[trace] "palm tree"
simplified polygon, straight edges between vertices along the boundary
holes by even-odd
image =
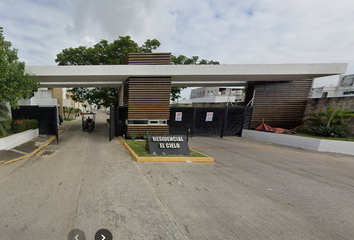
[[[75,108],[74,111],[75,115],[81,112],[81,109],[77,108]]]
[[[73,112],[74,112],[74,108],[73,107],[69,107],[68,110],[68,119]]]
[[[327,126],[327,127],[335,125],[347,125],[347,123],[345,120],[350,118],[354,118],[354,111],[349,111],[342,109],[334,109],[332,105],[329,105],[327,108],[323,108],[318,111],[313,112],[309,114],[308,115],[308,116],[304,118],[304,122],[309,122],[313,124],[311,125],[316,125]]]
[[[11,128],[11,120],[12,120],[10,116],[9,117],[9,112],[8,108],[2,100],[0,103],[0,135],[3,136],[7,136],[8,132]]]
[[[69,112],[69,108],[65,106],[63,106],[64,118],[65,119],[68,117],[64,116],[66,115],[64,114]]]
[[[332,105],[330,105],[326,108],[323,108],[317,111],[311,113],[302,121],[310,123],[312,130],[316,135],[327,136],[346,137],[350,132],[348,125],[347,119],[354,118],[354,111],[349,111],[342,109],[334,109]]]

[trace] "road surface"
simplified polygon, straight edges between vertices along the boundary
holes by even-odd
[[[7,165],[0,165],[0,239],[66,239],[71,229],[81,229],[85,234],[87,239],[94,239],[95,233],[101,229],[107,229],[112,232],[114,239],[354,239],[354,157],[342,155],[319,153],[258,142],[236,137],[195,137],[188,142],[196,150],[207,154],[215,158],[215,163],[136,163],[116,139],[108,142],[108,130],[104,120],[109,116],[98,112],[96,128],[91,134],[82,131],[80,119],[65,124],[66,131],[60,135],[60,144],[56,146],[56,141],[31,158]]]

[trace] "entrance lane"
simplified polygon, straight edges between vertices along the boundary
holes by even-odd
[[[0,189],[0,231],[4,239],[35,239],[39,237],[51,239],[64,239],[72,228],[79,228],[85,232],[87,239],[93,236],[98,229],[105,228],[109,229],[117,239],[271,239],[353,239],[353,193],[350,175],[352,171],[353,159],[342,155],[321,154],[268,144],[251,142],[238,137],[214,138],[201,137],[190,139],[190,146],[198,146],[197,150],[215,157],[216,163],[135,163],[117,140],[108,141],[108,131],[104,121],[109,116],[99,112],[96,130],[90,134],[81,130],[81,121],[70,122],[71,126],[60,137],[60,146],[54,142],[45,149],[55,152],[51,155],[40,154],[16,165],[10,164],[12,172],[0,165],[0,180],[2,185]]]
[[[0,239],[66,239],[70,231],[74,228],[78,228],[84,231],[87,239],[91,239],[99,229],[105,228],[111,231],[115,239],[184,239],[168,212],[158,199],[150,185],[137,166],[135,162],[117,140],[108,141],[108,129],[105,122],[108,115],[98,112],[96,128],[91,134],[81,129],[81,119],[65,123],[66,131],[60,135],[60,144],[56,145],[55,141],[38,154],[22,162],[9,172],[5,169],[12,164],[0,166],[1,185],[0,192]],[[50,155],[45,155],[43,151],[54,152]]]
[[[156,190],[159,197],[175,218],[176,222],[189,239],[331,239],[353,239],[354,213],[354,190],[351,186],[354,159],[349,156],[325,154],[284,147],[251,141],[236,137],[227,137],[223,139],[216,137],[197,137],[190,139],[190,146],[197,146],[196,150],[203,152],[215,158],[215,163],[158,163],[154,164],[144,163],[138,164]]]

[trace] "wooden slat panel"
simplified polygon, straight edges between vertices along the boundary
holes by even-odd
[[[170,108],[169,104],[170,100],[171,82],[171,78],[130,78],[123,83],[124,87],[124,119],[131,120],[169,120],[170,112]],[[161,134],[168,133],[168,125],[157,126],[151,125],[146,125],[142,126],[136,125],[128,125],[125,129],[125,135],[128,131],[141,132],[151,131],[148,129],[154,129],[154,134]]]
[[[155,135],[160,135],[169,134],[169,126],[167,125],[127,125],[126,124],[124,133],[125,132],[127,137],[130,137],[130,133],[134,133],[133,132],[137,133],[137,137],[141,137],[146,131],[151,132]]]
[[[254,128],[261,124],[263,119],[268,125],[275,127],[291,128],[300,125],[305,111],[308,97],[312,84],[312,80],[296,80],[298,81],[284,82],[265,82],[249,83],[246,95],[246,103],[252,98],[254,88],[255,92],[255,99],[253,105],[253,111],[250,126],[250,128]]]
[[[123,64],[132,65],[169,65],[171,62],[171,53],[129,53],[123,62]]]

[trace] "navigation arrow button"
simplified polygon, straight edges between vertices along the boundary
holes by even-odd
[[[111,232],[109,230],[105,229],[101,229],[97,231],[95,235],[95,240],[113,240],[113,236]]]
[[[86,237],[83,231],[79,229],[74,229],[70,231],[68,235],[68,240],[86,240]]]

